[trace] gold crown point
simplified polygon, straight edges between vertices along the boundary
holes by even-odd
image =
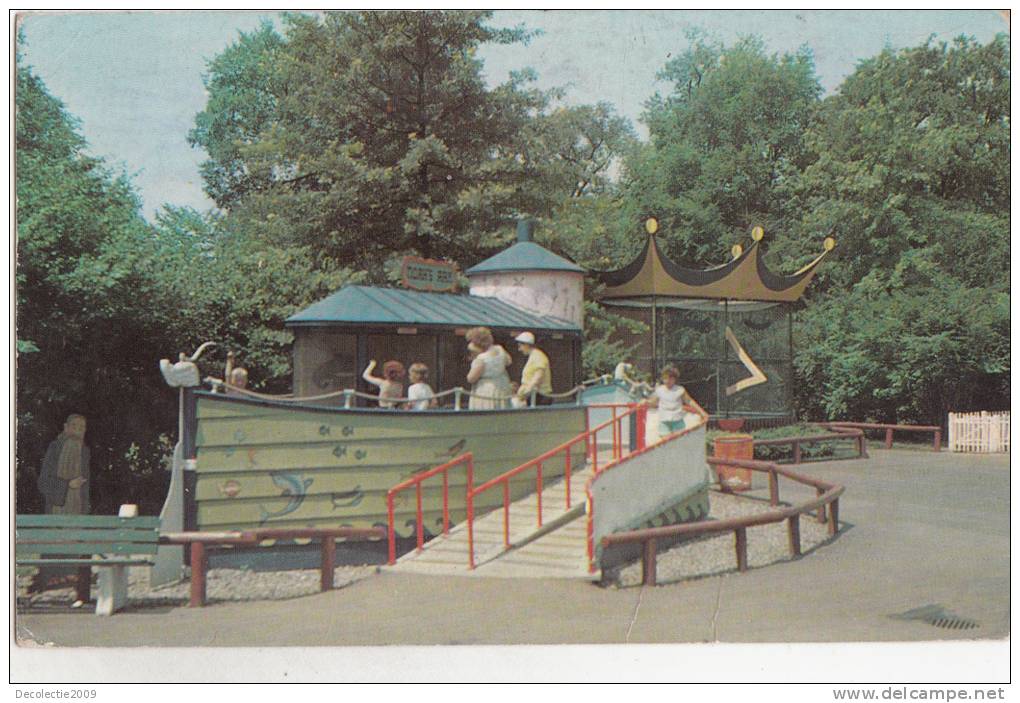
[[[823,243],[826,252],[831,251],[836,247],[836,240],[832,237],[826,237]]]
[[[755,226],[751,232],[752,239],[757,242],[762,240],[764,237],[764,229],[760,226]]]
[[[645,222],[645,228],[649,235],[653,235],[658,231],[659,225],[657,219],[653,217],[649,217]]]

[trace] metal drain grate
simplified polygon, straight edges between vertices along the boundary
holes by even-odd
[[[890,616],[897,619],[922,621],[935,627],[953,630],[967,630],[979,628],[979,623],[971,619],[962,617],[946,610],[943,606],[936,604],[931,604]]]

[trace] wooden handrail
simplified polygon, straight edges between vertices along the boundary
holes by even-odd
[[[761,439],[753,439],[753,446],[764,446],[791,445],[793,453],[792,464],[800,464],[802,459],[801,444],[807,444],[820,441],[829,441],[843,439],[854,440],[856,445],[859,458],[867,458],[866,439],[863,430],[852,428],[829,427],[821,424],[834,432],[827,434],[807,435],[788,437]]]
[[[185,532],[161,533],[159,544],[190,545],[191,579],[189,606],[194,607],[204,607],[206,599],[206,573],[208,561],[205,546],[253,546],[266,539],[287,539],[310,538],[320,540],[320,590],[327,591],[333,589],[335,562],[335,539],[340,538],[382,539],[387,536],[382,528],[327,527],[278,528],[259,528],[233,532]]]
[[[768,473],[770,477],[770,502],[775,507],[779,501],[778,483],[774,477],[782,476],[817,489],[819,495],[812,500],[793,506],[745,517],[714,521],[703,521],[616,533],[602,538],[601,545],[606,547],[616,544],[642,543],[642,585],[656,585],[656,540],[665,538],[709,534],[728,531],[734,531],[737,568],[742,572],[747,570],[747,545],[746,528],[788,521],[788,539],[791,556],[795,557],[801,554],[800,544],[799,521],[801,515],[816,511],[820,523],[826,521],[825,513],[828,506],[828,532],[834,536],[839,530],[838,502],[845,489],[843,485],[833,484],[785,469],[774,462],[711,457],[706,460],[709,464],[733,466]]]
[[[942,426],[893,424],[889,423],[870,423],[856,422],[831,421],[819,424],[834,429],[845,428],[861,430],[869,429],[878,430],[885,430],[885,445],[887,449],[891,449],[893,444],[893,434],[894,430],[903,431],[928,432],[934,433],[933,442],[933,450],[937,452],[941,450]]]

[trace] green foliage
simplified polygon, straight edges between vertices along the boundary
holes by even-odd
[[[907,422],[942,423],[948,411],[1009,407],[1009,51],[1005,36],[983,46],[966,39],[883,54],[863,62],[837,94],[823,101],[816,124],[804,137],[815,156],[789,185],[789,194],[804,214],[781,246],[801,246],[810,232],[832,232],[839,242],[834,262],[823,267],[813,294],[797,325],[798,400],[803,412],[816,416]]]
[[[162,333],[160,321],[149,311],[158,307],[155,288],[145,274],[151,232],[139,214],[138,201],[128,180],[84,153],[85,144],[73,119],[27,66],[17,67],[16,118],[17,162],[17,320],[18,324],[17,453],[18,510],[26,511],[40,507],[34,480],[47,445],[60,432],[67,414],[78,411],[88,417],[88,441],[92,447],[93,503],[97,511],[113,511],[119,502],[137,502],[118,478],[123,452],[131,442],[168,423],[173,411],[172,399],[162,386],[154,364]],[[162,495],[161,475],[148,488]]]
[[[515,212],[537,213],[536,192],[527,187],[545,160],[531,154],[531,118],[543,110],[550,96],[528,86],[533,76],[523,71],[491,91],[485,87],[476,49],[485,42],[511,43],[528,39],[525,31],[488,28],[489,12],[328,12],[323,18],[287,15],[283,37],[267,26],[252,35],[245,35],[210,64],[206,83],[211,97],[190,136],[210,157],[203,168],[208,192],[222,205],[230,205],[233,221],[249,236],[282,248],[304,247],[310,254],[367,271],[373,280],[386,280],[383,262],[392,252],[454,258],[466,266],[495,250],[508,237]]]
[[[761,40],[750,36],[727,48],[697,33],[689,34],[690,48],[668,63],[658,76],[673,86],[667,96],[656,94],[646,104],[645,118],[651,134],[651,142],[627,160],[628,192],[641,212],[655,214],[661,222],[660,243],[673,259],[698,268],[726,257],[730,245],[745,238],[752,225],[763,225],[767,231],[780,230],[786,213],[781,188],[785,178],[803,164],[806,153],[801,136],[810,121],[821,90],[810,53],[805,49],[791,55],[768,55]]]

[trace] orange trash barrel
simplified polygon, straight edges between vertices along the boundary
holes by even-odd
[[[753,436],[748,434],[730,434],[717,437],[714,441],[713,456],[717,458],[730,459],[745,459],[750,460],[754,458]],[[751,489],[752,470],[718,463],[715,467],[719,482],[720,489],[724,491],[745,491]]]

